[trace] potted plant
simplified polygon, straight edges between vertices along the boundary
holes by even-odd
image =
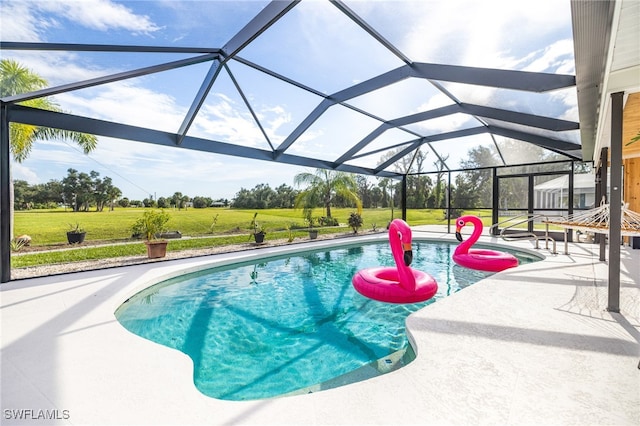
[[[363,220],[360,214],[356,212],[351,212],[348,221],[349,226],[353,229],[354,233],[357,234],[358,230],[363,224]]]
[[[257,217],[258,213],[256,212],[254,215],[250,225],[251,229],[252,227],[252,232],[249,237],[253,236],[256,243],[260,244],[264,242],[265,235],[266,233],[264,229],[257,221]]]
[[[67,233],[67,239],[69,244],[79,244],[85,241],[86,232],[76,221],[76,225],[70,224],[70,229]]]
[[[161,258],[165,256],[168,242],[163,239],[158,239],[158,236],[165,231],[165,226],[170,218],[169,214],[163,211],[148,210],[144,212],[142,216],[136,221],[132,227],[133,234],[140,234],[145,238],[146,242],[148,258]]]
[[[318,230],[313,228],[316,221],[316,218],[312,216],[313,209],[311,208],[304,208],[303,211],[303,215],[305,222],[307,222],[309,229],[309,235],[310,239],[316,239],[318,235]]]

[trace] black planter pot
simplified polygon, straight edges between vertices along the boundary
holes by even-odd
[[[316,239],[318,235],[318,230],[311,230],[310,229],[309,234],[310,239]]]
[[[83,242],[85,238],[86,232],[79,232],[81,233],[73,232],[67,232],[67,239],[69,244],[79,244]]]
[[[259,232],[254,234],[255,242],[259,244],[264,242],[265,234],[264,232]]]

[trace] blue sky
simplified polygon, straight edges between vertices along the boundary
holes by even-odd
[[[501,1],[426,1],[346,1],[348,5],[415,61],[572,74],[574,70],[569,0]],[[1,40],[6,41],[221,47],[268,2],[264,1],[158,1],[58,0],[54,1],[0,0]],[[35,184],[64,177],[68,168],[110,176],[127,197],[140,200],[151,194],[167,196],[179,191],[193,197],[232,198],[241,187],[251,188],[260,183],[293,185],[293,176],[303,168],[100,137],[98,149],[87,157],[65,141],[39,141],[26,162],[12,165],[13,177]],[[303,1],[239,55],[325,93],[331,93],[402,65],[401,61],[379,45],[326,1]],[[62,108],[75,114],[176,132],[210,65],[203,64],[173,71],[58,95],[54,99]],[[232,62],[228,65],[252,104],[271,143],[277,146],[320,101],[319,97],[267,77],[241,64]],[[176,55],[2,51],[2,57],[16,59],[48,80],[54,86],[184,58]],[[223,71],[188,134],[243,145],[269,149],[269,145],[249,113],[228,75]],[[380,123],[336,105],[304,134],[289,152],[325,159],[336,159],[348,146],[366,135]],[[451,103],[425,80],[409,80],[353,100],[353,105],[370,109],[385,119],[391,119]],[[546,113],[577,121],[575,89],[536,96],[519,105],[523,112]],[[451,83],[448,88],[475,102],[489,104],[518,96],[487,88],[460,89]],[[414,125],[435,133],[466,125],[467,116],[453,116]],[[467,148],[489,142],[477,139],[461,141],[456,149],[440,145],[455,169]],[[400,131],[386,133],[377,146],[405,141],[409,136]],[[380,158],[364,158],[359,165],[373,166]]]

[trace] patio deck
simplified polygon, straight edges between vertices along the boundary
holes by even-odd
[[[608,265],[598,261],[597,245],[570,244],[570,256],[546,254],[546,260],[497,274],[417,312],[408,319],[408,328],[416,346],[417,360],[398,371],[361,382],[316,393],[249,402],[220,401],[200,394],[192,383],[192,361],[182,353],[145,340],[126,331],[114,318],[114,311],[125,299],[150,283],[185,269],[195,269],[212,262],[232,262],[256,253],[236,253],[15,281],[0,286],[2,424],[457,424],[640,424],[640,251],[624,247],[621,254],[621,314],[606,312]],[[421,233],[416,229],[413,235],[451,239],[451,235]],[[301,250],[301,244],[268,250],[274,252]],[[319,241],[305,244],[315,248],[332,243]],[[42,414],[60,418],[52,420],[32,419]],[[529,242],[508,245],[531,249]],[[32,418],[25,420],[15,419],[20,415]]]

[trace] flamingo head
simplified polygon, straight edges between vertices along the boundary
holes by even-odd
[[[404,262],[406,266],[410,266],[412,262],[413,258],[413,253],[411,245],[411,243],[407,244],[403,243],[403,256]]]
[[[412,262],[413,258],[412,243],[412,235],[410,227],[403,221],[399,219],[395,219],[392,223],[390,229],[391,229],[397,232],[398,239],[400,240],[403,253],[403,261],[406,266],[410,266]]]
[[[460,231],[465,226],[466,222],[466,220],[462,217],[461,217],[456,220],[456,230],[455,234],[456,238],[459,242],[463,241],[462,235]]]

